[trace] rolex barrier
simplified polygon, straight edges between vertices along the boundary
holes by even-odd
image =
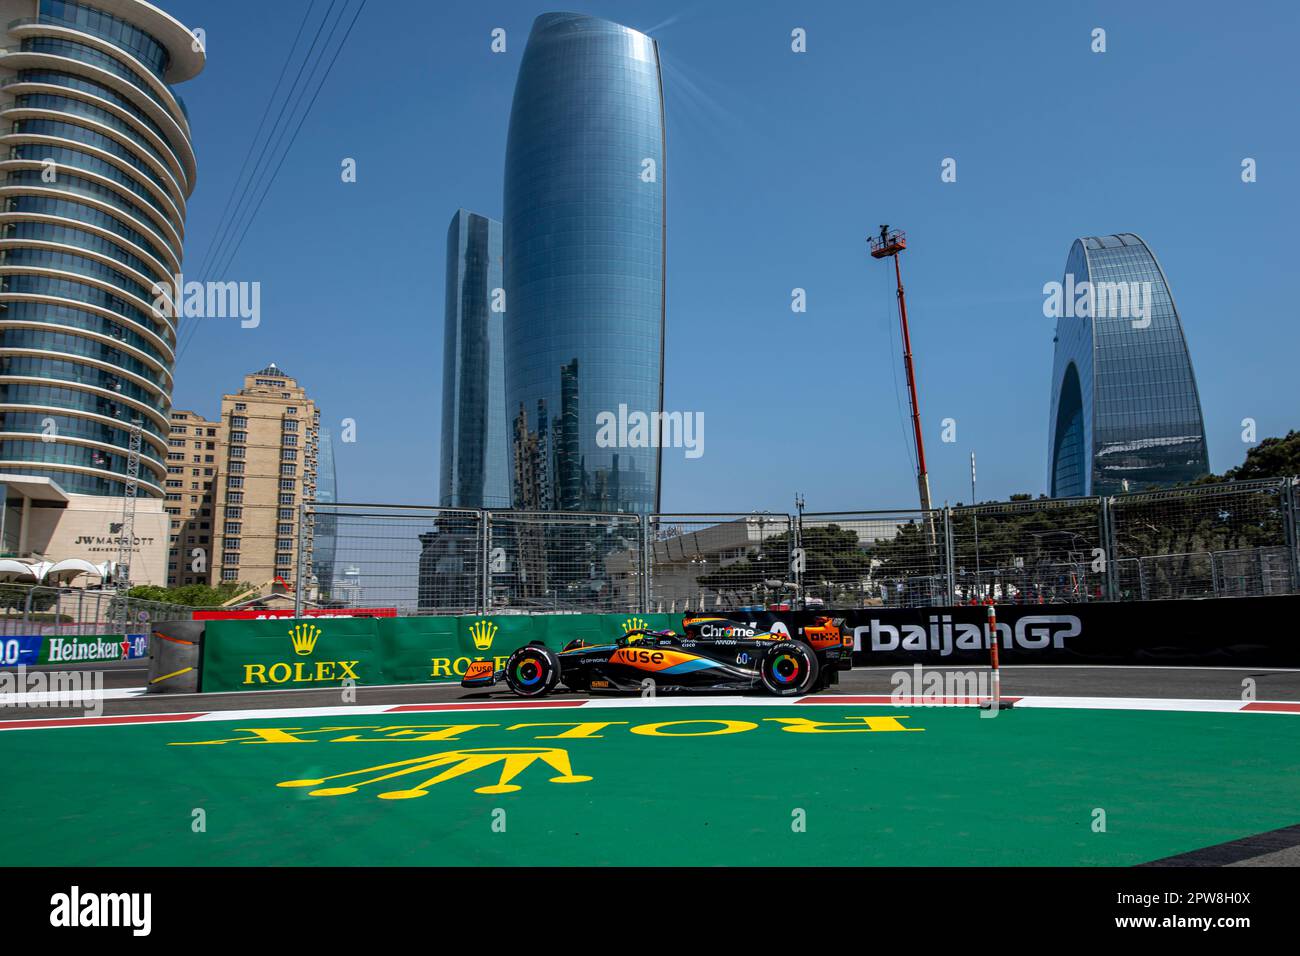
[[[632,627],[681,628],[681,615],[582,614],[578,615],[430,616],[399,618],[325,618],[206,622],[201,642],[201,690],[206,691],[238,691],[317,687],[344,687],[347,680],[359,685],[458,682],[473,659],[494,659],[500,667],[515,649],[537,639],[557,650],[577,637],[592,643],[609,643]]]
[[[199,661],[192,680],[203,692],[335,687],[460,681],[472,659],[492,659],[502,667],[513,650],[537,639],[557,650],[578,637],[592,644],[612,642],[634,627],[683,629],[681,614],[528,615],[384,618],[328,618],[184,622],[186,630],[166,621],[156,625],[155,636],[168,633],[181,640],[150,640],[150,691],[178,690],[181,684],[154,680]],[[1293,624],[1300,616],[1300,596],[1143,602],[1139,604],[998,605],[998,639],[1002,663],[1270,667],[1300,667],[1300,642]],[[854,665],[985,664],[989,657],[983,605],[922,608],[873,608],[836,612],[729,612],[727,618],[761,630],[797,630],[829,616],[854,635]]]

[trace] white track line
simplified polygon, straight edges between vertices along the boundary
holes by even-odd
[[[79,688],[74,690],[56,691],[26,692],[0,695],[0,706],[8,707],[64,701],[74,698],[78,700],[88,699],[105,700],[127,699],[144,696],[147,692],[143,686],[138,688],[124,688],[104,689],[97,692],[89,688]]]
[[[511,698],[494,700],[412,704],[387,704],[292,708],[266,708],[232,711],[88,717],[42,718],[35,707],[31,717],[15,721],[0,721],[0,732],[12,730],[115,726],[183,722],[218,722],[388,715],[395,720],[421,720],[421,715],[488,714],[500,712],[643,707],[660,708],[695,707],[761,707],[804,706],[813,711],[825,710],[829,717],[843,708],[927,709],[937,705],[893,703],[886,695],[819,695],[809,704],[809,698],[775,698],[759,696],[616,698],[528,701]],[[1026,696],[1012,699],[1017,708],[1124,710],[1218,713],[1296,714],[1297,702],[1265,701],[1068,697]],[[1291,710],[1246,709],[1250,707],[1280,706]]]

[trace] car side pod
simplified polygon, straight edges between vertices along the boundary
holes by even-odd
[[[461,682],[462,687],[467,688],[490,686],[495,682],[495,671],[494,662],[490,660],[476,660],[469,663],[466,673]]]

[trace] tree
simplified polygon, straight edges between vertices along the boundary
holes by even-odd
[[[252,590],[252,586],[242,582],[223,582],[215,587],[201,584],[195,584],[174,588],[169,588],[153,585],[136,586],[130,589],[127,595],[128,599],[194,607],[216,607],[225,603],[244,591]]]
[[[59,595],[57,590],[22,585],[0,584],[0,608],[22,612],[25,608],[35,612],[45,612],[56,603]],[[31,598],[28,606],[28,596],[30,592]]]
[[[1248,450],[1243,464],[1227,471],[1221,480],[1242,481],[1300,475],[1300,431],[1291,430],[1284,438],[1268,437]]]

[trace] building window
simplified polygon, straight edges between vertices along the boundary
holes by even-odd
[[[232,416],[230,420],[230,426],[233,428],[241,428],[239,429],[247,428],[248,424],[248,418],[241,416]]]
[[[282,464],[280,468],[280,474],[283,476],[296,476],[296,464]]]
[[[284,505],[292,505],[294,502],[294,494],[285,494],[283,493],[279,495],[279,504]]]
[[[227,550],[232,550],[236,551],[240,549],[241,539],[237,537],[232,537],[225,540],[224,545]]]
[[[292,523],[281,523],[277,525],[277,534],[282,535],[293,535],[293,527]]]
[[[293,547],[292,539],[285,538],[277,539],[276,547],[279,551],[290,551]]]
[[[242,526],[242,522],[233,522],[227,521],[224,526],[224,533],[228,535],[237,535],[241,533]]]
[[[284,432],[296,432],[298,429],[298,421],[289,421],[287,420],[282,423]]]
[[[238,520],[242,518],[242,508],[239,508],[228,508],[226,514],[227,519]]]
[[[282,478],[279,482],[279,489],[282,491],[293,491],[296,486],[296,481],[293,479],[286,479]]]
[[[248,435],[246,431],[232,431],[230,434],[230,442],[236,444],[241,444],[247,442]]]
[[[242,489],[244,486],[244,478],[241,476],[233,476],[228,477],[228,487],[234,489]]]
[[[226,499],[226,504],[235,504],[237,505],[242,504],[243,496],[243,492],[228,492]]]

